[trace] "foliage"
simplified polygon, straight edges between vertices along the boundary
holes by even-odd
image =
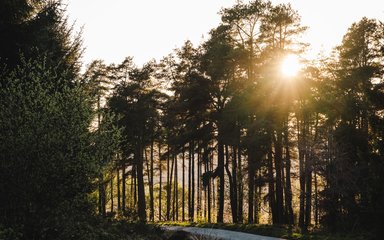
[[[326,166],[326,178],[328,185],[323,192],[324,200],[322,201],[325,213],[322,222],[332,230],[351,229],[356,227],[369,229],[376,225],[377,230],[384,212],[378,203],[383,201],[383,188],[376,185],[380,178],[377,174],[384,171],[383,156],[379,146],[382,141],[377,126],[381,124],[374,120],[382,119],[383,104],[379,96],[383,97],[382,75],[383,69],[383,36],[384,26],[380,21],[364,18],[352,25],[344,37],[342,43],[337,49],[338,58],[334,60],[334,64],[329,71],[335,76],[332,92],[335,97],[331,99],[338,107],[329,109],[328,116],[336,128],[332,132],[335,144],[335,152]]]
[[[82,52],[80,34],[75,35],[72,27],[69,27],[68,21],[64,14],[65,9],[60,0],[55,0],[51,1],[45,0],[19,0],[15,1],[11,0],[5,0],[0,2],[0,34],[2,37],[0,41],[0,65],[7,65],[8,69],[12,69],[18,65],[22,59],[20,59],[20,53],[28,59],[41,55],[47,56],[46,60],[46,64],[63,74],[64,72],[74,78],[78,73],[80,66],[79,58]]]
[[[82,212],[89,212],[88,195],[92,189],[91,181],[95,176],[97,164],[91,154],[91,137],[88,130],[92,116],[92,112],[86,96],[82,94],[82,89],[75,81],[58,89],[58,82],[70,81],[47,66],[44,58],[36,60],[23,60],[22,64],[13,71],[2,77],[2,83],[0,93],[0,104],[2,110],[0,114],[1,169],[0,193],[1,222],[11,226],[23,226],[24,236],[31,237],[44,234],[47,223],[51,222],[51,218],[60,216],[57,210],[70,209]]]
[[[200,221],[195,226],[231,229],[292,239],[327,239],[374,238],[381,229],[384,217],[384,141],[384,86],[383,82],[384,64],[384,25],[380,21],[364,18],[351,26],[330,58],[307,64],[297,76],[287,79],[279,74],[279,66],[288,54],[301,54],[307,46],[299,40],[306,27],[300,25],[300,15],[288,4],[273,5],[269,0],[238,1],[233,7],[221,9],[221,24],[210,31],[209,39],[197,47],[189,41],[158,63],[151,61],[139,69],[128,56],[120,65],[107,65],[101,60],[92,61],[82,78],[78,79],[81,40],[68,25],[61,0],[5,0],[0,3],[0,74],[0,239],[131,239],[153,230],[151,225],[133,225],[126,222],[146,221],[148,211],[150,220],[154,222],[156,210],[160,219],[166,207],[166,219],[177,219],[180,212],[185,220],[185,199],[188,199],[188,221]],[[243,224],[246,215],[248,223],[258,222],[264,206],[269,210],[269,220],[274,226]],[[222,224],[227,202],[235,224]],[[183,185],[179,188],[178,163],[183,159]],[[213,215],[219,224],[203,224],[202,198],[204,198],[204,219],[210,222]],[[157,170],[166,181],[164,185],[153,176]],[[297,181],[300,189],[293,193],[293,179]],[[325,228],[319,231],[310,228],[312,223]],[[188,188],[185,188],[185,169],[188,169]],[[162,172],[164,159],[168,161],[166,173]],[[127,183],[130,179],[131,195],[127,196]],[[97,196],[99,217],[94,216]],[[322,230],[335,232],[335,236],[329,236]],[[352,231],[343,237],[340,231]],[[121,222],[107,218],[116,216]],[[158,197],[159,203],[154,203],[154,196]],[[217,209],[217,214],[212,214],[211,209]]]

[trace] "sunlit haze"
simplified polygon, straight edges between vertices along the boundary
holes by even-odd
[[[170,53],[177,47],[181,46],[185,40],[190,40],[195,44],[199,44],[204,36],[207,37],[209,30],[217,26],[221,17],[217,14],[222,7],[229,7],[235,4],[237,0],[164,0],[160,1],[154,0],[112,0],[108,1],[96,0],[66,0],[68,13],[70,22],[75,22],[75,29],[79,29],[83,26],[83,39],[85,50],[83,61],[86,65],[94,59],[102,59],[109,63],[119,63],[127,56],[132,56],[136,64],[140,65],[154,58],[158,60]],[[384,20],[384,1],[376,0],[359,1],[355,0],[347,1],[324,0],[320,1],[300,0],[273,0],[272,3],[291,3],[292,7],[297,10],[302,17],[302,24],[310,27],[303,39],[312,45],[308,50],[310,58],[321,52],[328,53],[332,47],[340,43],[342,37],[352,23],[359,20],[364,16]]]
[[[281,72],[284,76],[288,77],[292,77],[296,75],[300,70],[301,66],[298,58],[296,55],[290,54],[283,59],[281,66]]]

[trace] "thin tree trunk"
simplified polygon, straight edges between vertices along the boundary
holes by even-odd
[[[193,220],[191,211],[192,209],[192,195],[191,197],[192,190],[191,192],[192,184],[192,173],[191,169],[192,165],[192,150],[191,143],[189,143],[189,147],[188,162],[188,219],[191,223]]]
[[[143,166],[143,158],[142,153],[143,155],[143,150],[141,144],[140,142],[138,147],[136,159],[137,163],[137,178],[138,198],[138,212],[139,220],[142,222],[146,222],[146,207],[145,192],[144,185]]]
[[[276,180],[276,202],[277,218],[275,219],[278,221],[273,223],[275,224],[280,224],[284,223],[283,219],[284,219],[283,215],[284,215],[283,195],[282,176],[282,132],[279,130],[276,131],[275,152],[275,160]]]
[[[216,191],[216,188],[215,181],[212,180],[211,182],[212,186],[211,189],[212,203],[211,214],[213,214],[215,212],[216,208],[216,193],[215,195]],[[214,161],[213,163],[214,159],[212,155],[210,165],[210,171],[213,171]]]
[[[172,199],[172,217],[172,221],[176,221],[176,190],[176,177],[177,171],[176,173],[177,166],[176,157],[174,152],[172,155],[172,167],[176,169],[175,170],[173,180],[173,184],[171,184],[171,192],[173,188],[173,195],[171,195]]]
[[[114,205],[114,200],[113,189],[114,191],[113,186],[113,170],[112,168],[110,175],[111,173],[110,184],[110,193],[111,203],[111,207],[110,212],[113,213]]]
[[[261,210],[262,210],[261,206],[262,202],[262,186],[260,183],[258,186],[257,198],[258,200],[257,210],[258,208],[258,216],[256,216],[256,224],[260,224]],[[260,171],[261,173],[261,170]]]
[[[311,221],[312,203],[312,168],[311,164],[312,160],[312,154],[309,154],[308,158],[306,160],[305,169],[306,181],[305,185],[306,183],[305,206],[305,228],[306,228],[311,225]],[[311,150],[307,151],[310,152]]]
[[[117,205],[118,203],[117,207],[117,211],[119,215],[121,211],[121,194],[120,177],[120,171],[118,166],[116,170],[117,172],[117,184],[116,182],[117,186],[117,202],[118,200]]]
[[[103,173],[100,173],[99,176],[99,214],[104,217],[106,216],[106,207],[105,209],[106,201],[106,196],[105,188],[104,184]]]
[[[201,175],[201,154],[200,145],[199,143],[198,150],[197,168],[197,218],[200,219],[201,219],[201,181],[200,183]]]
[[[148,150],[144,149],[144,157],[146,164],[147,175],[149,192],[150,194],[150,213],[149,220],[153,222],[155,220],[151,217],[154,216],[153,207],[151,204],[153,204],[153,183],[151,175],[151,165],[153,168],[153,162],[152,164],[153,158],[153,149],[149,150],[151,151],[150,155],[151,160],[149,160],[147,155],[147,151]],[[152,145],[151,143],[151,147],[152,149]]]
[[[125,163],[125,159],[122,164],[122,204],[121,202],[122,206],[121,206],[122,208],[122,212],[124,213],[126,209],[126,178]]]
[[[254,186],[254,211],[253,215],[255,225],[256,224],[258,224],[259,220],[259,211],[258,207],[259,203],[258,194],[258,187],[255,183]],[[256,169],[255,179],[257,179],[258,172]]]
[[[237,208],[236,203],[237,199],[235,199],[235,190],[234,186],[237,184],[233,181],[232,173],[234,175],[233,171],[231,174],[229,167],[229,152],[228,145],[225,145],[225,169],[228,176],[229,182],[230,197],[230,201],[232,217],[232,222],[235,223],[237,222]]]
[[[298,146],[299,154],[299,174],[300,194],[299,217],[299,227],[303,230],[305,230],[305,220],[304,216],[305,212],[305,167],[304,169],[305,163],[305,133],[303,129],[302,125],[306,124],[301,122],[298,118],[297,122],[298,136],[298,140],[299,148]]]
[[[208,223],[211,223],[211,182],[212,182],[210,178],[208,180],[208,184],[206,189],[207,193],[207,198],[206,202],[207,210],[207,219]],[[205,162],[206,165],[205,172],[208,172],[212,170],[210,166],[211,166],[210,163],[211,163],[209,155],[207,148],[209,146],[207,146],[204,151],[207,152],[203,155],[206,157]]]
[[[98,206],[99,214],[104,217],[106,216],[106,206],[105,208],[106,202],[106,196],[104,183],[103,168],[102,163],[100,166],[100,170],[98,180],[98,189],[99,193],[98,202]],[[97,113],[98,127],[97,131],[100,136],[101,133],[101,121],[100,102],[100,95],[98,95],[97,98]],[[104,159],[100,159],[101,163],[105,162],[104,161]]]
[[[132,204],[131,208],[136,208],[137,206],[137,168],[136,163],[133,167],[132,165],[132,171],[131,192],[133,189],[133,195]],[[133,180],[133,185],[132,183]],[[132,193],[131,194],[132,196]]]
[[[243,223],[244,219],[243,208],[243,198],[244,200],[243,184],[241,180],[239,180],[243,178],[242,167],[242,160],[240,144],[240,140],[239,139],[238,146],[238,153],[237,151],[238,157],[237,156],[238,165],[237,163],[238,169],[238,176],[237,178],[239,179],[238,184],[238,221],[239,223]]]
[[[159,211],[159,221],[162,221],[162,170],[161,153],[161,147],[160,142],[158,146],[159,170]]]
[[[192,222],[194,221],[195,207],[195,160],[194,158],[195,154],[194,150],[195,148],[193,140],[192,142],[192,157],[191,155],[192,160],[191,165],[192,163],[191,174],[191,181],[192,181],[191,185],[192,189],[191,194],[192,195],[191,202],[192,200],[191,209],[191,216]]]
[[[272,223],[278,222],[277,221],[276,205],[275,194],[275,188],[274,173],[273,164],[272,147],[272,143],[270,142],[268,153],[268,186],[269,206],[271,211],[272,219]]]
[[[284,138],[285,144],[285,157],[286,163],[285,168],[286,172],[285,176],[286,178],[285,185],[286,183],[285,192],[285,203],[287,211],[287,218],[288,224],[292,225],[294,224],[294,220],[292,202],[292,196],[291,175],[291,161],[290,154],[288,130],[288,120],[287,120],[285,128]]]
[[[314,184],[315,204],[314,208],[315,206],[315,227],[318,227],[319,223],[319,208],[318,204],[319,206],[318,193],[318,184],[317,173],[318,172],[314,171]]]
[[[306,174],[306,207],[305,212],[306,210],[305,218],[306,226],[307,226],[311,225],[312,213],[312,176],[314,164],[314,151],[313,146],[317,143],[319,118],[318,114],[316,112],[316,121],[314,126],[313,127],[313,131],[311,128],[310,132],[314,132],[313,142],[308,147],[308,152],[310,156],[308,157],[305,168]],[[315,173],[315,191],[316,197],[315,201],[317,201],[317,187],[316,170]],[[314,220],[317,222],[317,219]],[[315,206],[316,208],[317,210],[317,206]],[[317,204],[317,202],[314,203]],[[317,216],[314,217],[317,218]]]
[[[218,159],[217,174],[219,182],[218,191],[218,206],[217,219],[217,223],[223,223],[224,207],[224,193],[225,189],[224,174],[224,145],[221,138],[220,134],[220,130],[219,129],[218,144]]]
[[[185,219],[185,150],[183,145],[182,152],[182,220],[184,223]]]
[[[174,195],[172,195],[173,177],[175,163],[175,159],[174,156],[170,156],[171,159],[172,157],[171,163],[170,178],[170,182],[168,186],[169,194],[169,199],[170,205],[169,210],[171,210],[171,205],[172,207],[172,217],[173,221],[175,218],[175,214],[174,216],[175,210],[175,206]],[[171,212],[168,213],[169,217],[169,221],[171,218]]]
[[[174,154],[175,167],[175,171],[174,186],[175,186],[174,189],[175,208],[174,212],[175,216],[175,220],[177,221],[179,220],[179,216],[178,214],[179,210],[178,199],[178,171],[177,156],[178,155]]]
[[[172,173],[173,169],[171,169],[170,166],[170,148],[168,144],[167,151],[167,200],[166,213],[166,217],[167,221],[170,221],[171,201],[171,191]],[[173,166],[171,167],[173,168]],[[173,165],[173,162],[172,163]]]
[[[232,177],[233,199],[232,197],[233,204],[232,211],[234,211],[233,216],[236,218],[233,218],[233,223],[235,223],[239,222],[238,211],[238,192],[237,173],[237,152],[235,147],[233,147],[232,167]]]
[[[154,221],[154,211],[155,213],[154,206],[154,141],[153,138],[151,142],[150,153],[150,181],[149,185],[150,197],[150,219],[153,223]]]
[[[255,174],[255,169],[256,153],[254,148],[253,147],[249,147],[248,152],[248,224],[250,224],[254,223],[254,192]]]

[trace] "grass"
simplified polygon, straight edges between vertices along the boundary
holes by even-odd
[[[373,240],[378,239],[376,235],[368,232],[348,233],[336,233],[332,234],[324,231],[318,230],[312,230],[306,234],[301,233],[299,229],[294,227],[293,228],[285,225],[277,226],[258,224],[234,224],[226,223],[222,224],[214,223],[175,222],[161,222],[156,225],[194,227],[221,229],[243,232],[260,235],[287,239],[292,240]]]

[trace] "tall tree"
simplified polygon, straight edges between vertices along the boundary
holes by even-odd
[[[138,206],[138,214],[140,221],[146,221],[146,208],[144,178],[144,167],[143,169],[144,159],[143,155],[146,147],[151,144],[153,137],[158,128],[159,116],[159,103],[163,96],[158,90],[148,90],[152,83],[151,79],[154,69],[153,63],[147,63],[142,69],[134,68],[129,72],[129,77],[128,81],[123,81],[118,85],[116,90],[113,94],[109,101],[109,105],[113,112],[122,116],[119,122],[119,126],[124,126],[122,147],[126,156],[133,156],[133,173],[138,175],[134,178],[137,180]]]
[[[333,92],[338,108],[329,110],[329,116],[334,122],[334,154],[327,167],[329,174],[326,178],[327,186],[323,193],[326,197],[324,202],[326,211],[324,220],[332,229],[349,228],[359,220],[369,218],[364,213],[371,211],[368,206],[375,203],[369,200],[372,193],[369,186],[376,186],[369,176],[374,174],[383,166],[373,164],[378,168],[373,173],[370,166],[380,158],[380,154],[374,154],[375,147],[374,142],[379,141],[374,137],[377,121],[371,121],[380,118],[378,115],[383,106],[378,97],[382,95],[381,76],[383,67],[382,63],[383,55],[383,24],[375,20],[364,18],[358,22],[352,25],[344,37],[342,43],[336,50],[338,58],[334,60],[331,71],[335,78],[333,82]]]

